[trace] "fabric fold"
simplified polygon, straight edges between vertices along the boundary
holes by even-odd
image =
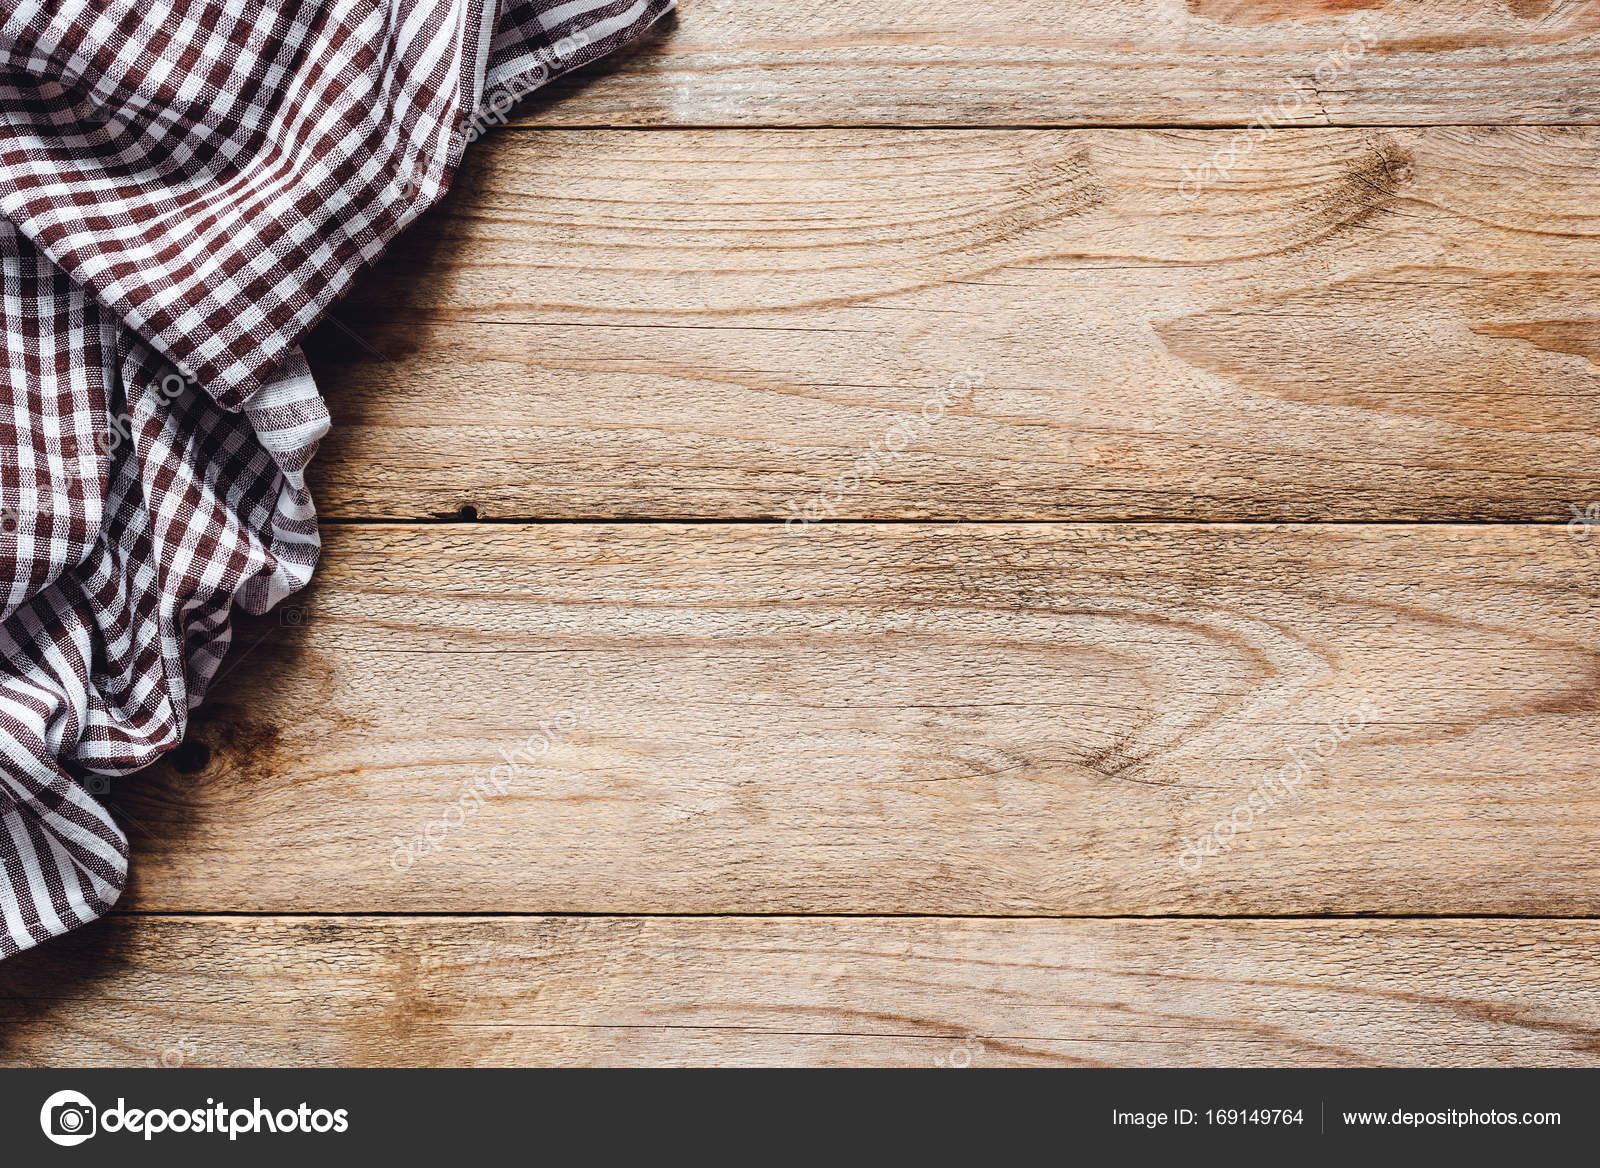
[[[0,414],[0,958],[90,921],[114,905],[127,879],[128,840],[96,795],[177,745],[228,651],[233,606],[262,613],[308,583],[320,549],[315,510],[303,476],[330,419],[300,348],[304,337],[404,228],[445,193],[469,143],[517,97],[628,42],[672,8],[672,0],[505,0],[354,0],[347,2],[200,0],[22,0],[0,17],[0,333],[7,345]]]

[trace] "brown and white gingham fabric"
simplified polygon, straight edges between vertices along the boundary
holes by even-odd
[[[177,745],[227,650],[232,606],[261,613],[308,582],[320,542],[303,474],[329,419],[298,345],[310,329],[403,228],[440,197],[491,109],[628,42],[670,9],[674,0],[10,0],[0,12],[0,401],[0,958],[95,919],[116,902],[127,877],[127,839],[96,795]]]

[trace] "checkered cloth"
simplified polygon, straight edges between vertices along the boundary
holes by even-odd
[[[308,331],[397,234],[444,193],[468,143],[527,91],[632,39],[672,7],[670,0],[13,0],[0,11],[0,328],[7,365],[0,388],[0,958],[99,917],[117,900],[127,878],[127,838],[95,796],[176,746],[227,652],[232,606],[261,613],[308,582],[320,543],[303,471],[329,421],[299,346]]]

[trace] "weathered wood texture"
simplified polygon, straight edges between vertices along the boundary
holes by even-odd
[[[356,292],[312,346],[338,424],[315,470],[319,507],[331,518],[774,519],[809,505],[835,519],[1359,520],[1360,526],[782,525],[330,526],[320,578],[302,604],[240,629],[241,649],[174,759],[112,793],[136,849],[125,914],[0,965],[0,1064],[1589,1064],[1600,1062],[1600,922],[1562,918],[1600,914],[1600,530],[1577,540],[1556,526],[1373,526],[1384,519],[1562,521],[1600,497],[1600,128],[1600,0],[1126,0],[791,4],[784,0],[685,0],[682,18],[639,50],[554,87],[474,148],[456,190]],[[1232,129],[1262,118],[1313,126],[1249,140]],[[941,417],[919,425],[923,405],[952,386]],[[1443,918],[1317,920],[1319,912]]]
[[[836,518],[1561,519],[1600,491],[1600,130],[1280,131],[1195,188],[1186,185],[1232,138],[1228,133],[1127,131],[498,133],[472,159],[456,193],[339,312],[342,323],[385,361],[330,324],[312,349],[338,424],[314,470],[320,508],[333,517],[421,518],[469,507],[485,517],[785,517],[810,503]]]
[[[930,913],[992,914],[1341,913],[1577,915],[1600,911],[1600,696],[1593,631],[1600,608],[1600,533],[1580,541],[1555,528],[1441,527],[832,526],[807,537],[770,525],[480,526],[337,528],[305,607],[243,638],[252,648],[198,714],[177,761],[112,791],[137,849],[128,904],[141,910]],[[1288,789],[1258,786],[1297,756],[1309,762]],[[1185,852],[1208,831],[1228,847],[1211,857]],[[1329,729],[1350,717],[1367,723],[1339,739]],[[500,752],[528,751],[511,774]]]
[[[1600,924],[1562,921],[1027,921],[936,919],[566,918],[410,919],[122,918],[0,965],[0,1061],[10,1064],[568,1065],[899,1064],[914,1066],[1100,1065],[1600,1065]]]
[[[614,58],[607,73],[586,72],[534,102],[524,117],[548,125],[681,125],[1248,124],[1269,109],[1303,123],[1396,124],[1594,121],[1600,112],[1600,4],[1592,0],[1015,0],[931,0],[797,6],[782,0],[682,0],[682,16],[640,49]]]

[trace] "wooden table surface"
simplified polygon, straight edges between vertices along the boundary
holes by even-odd
[[[456,188],[336,313],[310,346],[337,423],[315,469],[327,548],[315,585],[282,613],[243,623],[229,670],[172,760],[112,793],[134,845],[132,884],[114,918],[0,965],[0,1061],[12,1064],[1600,1064],[1600,0],[1008,0],[799,5],[783,0],[693,0],[638,50],[559,85],[473,149]]]

